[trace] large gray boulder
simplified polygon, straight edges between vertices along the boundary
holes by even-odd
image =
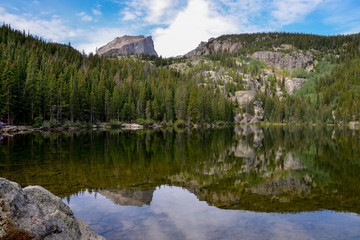
[[[157,53],[154,48],[154,44],[151,36],[145,37],[143,35],[137,36],[129,36],[125,35],[125,36],[116,38],[112,41],[105,45],[101,47],[97,50],[97,54],[107,56],[113,55],[120,56],[118,55],[137,54],[146,54],[153,55],[157,56]]]
[[[74,216],[70,208],[59,198],[40,186],[29,186],[23,189],[19,184],[0,178],[0,239],[44,239],[48,240],[67,239],[87,239],[100,240],[104,238],[95,234],[93,230],[85,223]]]

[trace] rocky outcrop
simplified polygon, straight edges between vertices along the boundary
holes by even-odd
[[[74,216],[70,208],[59,198],[40,186],[29,186],[22,189],[19,184],[0,178],[0,239],[44,239],[48,240],[53,239],[88,239],[99,240],[104,238],[97,235],[94,232],[87,224]]]
[[[241,106],[247,104],[255,99],[256,92],[254,91],[236,91],[234,97],[233,96],[232,101],[237,101],[238,105]]]
[[[208,55],[216,53],[221,53],[226,52],[231,53],[241,49],[243,47],[241,43],[237,41],[235,41],[229,38],[227,39],[211,38],[206,42],[201,42],[197,48],[191,51],[184,55],[184,56],[189,57],[195,56]]]
[[[254,110],[254,114],[251,114],[247,112],[241,113],[236,114],[234,118],[235,122],[248,123],[252,123],[259,122],[263,120],[264,111],[262,107],[263,103],[259,101],[255,101],[253,102]]]
[[[285,89],[288,94],[291,94],[296,90],[302,87],[302,86],[306,80],[307,79],[299,78],[291,78],[293,79],[286,78],[285,81]]]
[[[237,102],[239,107],[243,107],[247,105],[251,102],[253,103],[254,113],[249,115],[249,111],[236,114],[235,119],[236,122],[251,123],[255,122],[259,122],[263,120],[263,116],[264,112],[262,105],[263,105],[262,102],[255,100],[255,98],[256,92],[251,90],[252,91],[236,91],[234,95],[231,99],[232,101],[236,101]]]
[[[198,46],[198,47],[184,55],[187,57],[196,56],[202,55],[203,50],[206,46],[207,42],[203,42],[202,40]]]
[[[269,65],[277,67],[282,69],[286,68],[290,70],[292,70],[296,68],[301,68],[305,69],[306,68],[315,60],[315,56],[309,51],[308,50],[305,54],[301,51],[297,52],[295,51],[290,54],[288,53],[279,52],[273,51],[258,51],[260,52],[256,52],[250,56],[251,58],[264,62]]]
[[[113,55],[120,56],[118,55],[137,54],[146,54],[153,55],[157,56],[157,53],[154,48],[154,44],[151,36],[145,37],[143,35],[137,36],[128,36],[126,35],[122,37],[118,37],[104,46],[101,47],[97,50],[97,54],[107,56]]]

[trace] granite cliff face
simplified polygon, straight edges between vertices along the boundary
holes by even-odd
[[[231,53],[240,49],[243,47],[241,43],[242,42],[232,41],[231,39],[221,40],[217,38],[211,38],[206,42],[201,42],[197,48],[193,50],[186,54],[184,55],[187,57],[198,56],[205,55],[209,55],[214,53],[218,53],[227,52]]]
[[[125,36],[116,38],[112,41],[105,45],[101,47],[97,50],[97,54],[105,56],[115,55],[140,54],[146,54],[158,56],[157,53],[154,48],[154,44],[151,36],[145,37],[143,35],[135,36],[129,36],[125,35]]]
[[[274,66],[281,69],[287,68],[288,70],[292,70],[296,68],[301,68],[305,69],[307,67],[315,60],[315,56],[309,51],[308,50],[305,54],[301,52],[297,52],[295,51],[289,54],[290,53],[285,53],[273,51],[259,51],[251,55],[251,58],[264,62],[265,62],[269,65]]]

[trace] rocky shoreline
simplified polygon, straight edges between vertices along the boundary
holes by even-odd
[[[12,136],[18,134],[23,134],[31,132],[46,132],[69,131],[75,131],[85,129],[101,130],[108,129],[136,130],[147,129],[155,129],[167,127],[174,127],[172,126],[166,126],[155,124],[148,126],[132,123],[124,123],[120,126],[115,127],[102,124],[103,125],[94,125],[91,127],[55,127],[49,128],[45,127],[39,128],[33,128],[30,126],[16,126],[10,125],[4,126],[0,128],[0,136]],[[259,122],[239,122],[236,124],[245,125],[269,125],[310,125],[315,126],[320,124],[300,123],[281,123]],[[324,123],[324,125],[331,126],[348,126],[350,129],[355,130],[360,129],[360,122],[350,122],[347,124],[342,123],[336,124],[330,124]],[[212,128],[222,126],[227,126],[231,124],[217,124],[195,125],[197,124],[189,126],[184,126],[187,128],[191,127],[192,128],[202,128],[200,127],[208,128]]]
[[[7,125],[0,128],[0,135],[5,136],[12,136],[18,134],[23,134],[33,132],[46,132],[69,131],[75,131],[84,129],[95,130],[113,129],[130,130],[152,129],[156,129],[168,127],[175,127],[172,125],[163,125],[155,124],[147,126],[148,125],[142,125],[134,123],[124,123],[118,126],[111,126],[103,124],[99,125],[88,126],[78,127],[48,127],[34,128],[30,126],[23,126]],[[186,128],[201,128],[199,127],[211,128],[228,125],[231,125],[227,123],[225,124],[214,124],[198,125],[196,124],[188,126],[183,126]]]
[[[18,184],[0,177],[0,239],[44,239],[51,240],[60,239],[103,240],[106,239],[94,233],[93,229],[88,225],[78,218],[74,216],[72,210],[59,198],[40,186],[30,186],[23,188]]]

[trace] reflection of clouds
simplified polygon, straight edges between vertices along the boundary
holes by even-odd
[[[102,235],[108,239],[147,239],[151,240],[172,239],[356,239],[359,234],[360,217],[355,214],[338,213],[327,211],[293,214],[258,213],[238,210],[225,210],[210,206],[205,202],[198,200],[195,195],[179,187],[160,186],[155,192],[150,206],[138,207],[117,205],[100,194],[95,195],[88,192],[71,197],[69,206],[73,209],[75,215],[91,225],[98,234]]]
[[[155,192],[151,206],[152,211],[157,214],[166,214],[171,222],[186,236],[186,239],[208,239],[207,233],[212,231],[216,228],[224,228],[234,222],[235,218],[230,214],[221,214],[221,210],[213,207],[209,207],[206,202],[198,201],[195,195],[191,194],[186,190],[176,187],[171,187],[163,186]]]

